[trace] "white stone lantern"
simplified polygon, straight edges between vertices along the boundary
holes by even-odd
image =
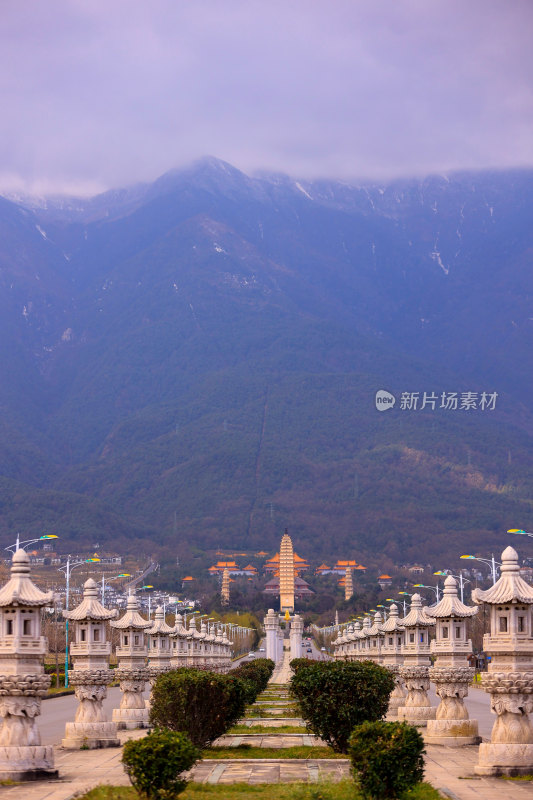
[[[207,656],[206,661],[206,669],[211,671],[215,671],[216,667],[216,636],[214,632],[208,629],[205,639]]]
[[[436,709],[432,707],[427,694],[430,686],[429,678],[430,652],[430,631],[435,621],[427,616],[419,594],[414,594],[411,599],[411,605],[410,612],[400,621],[405,630],[402,651],[404,662],[400,669],[400,676],[405,682],[407,693],[404,706],[398,707],[398,718],[418,727],[426,727],[428,719],[434,719],[436,715]]]
[[[356,621],[353,626],[353,640],[351,650],[352,655],[350,660],[360,660],[360,645],[362,632],[361,623],[358,621]],[[352,638],[352,633],[349,637]]]
[[[425,609],[426,616],[436,620],[436,637],[431,643],[431,650],[436,659],[435,666],[429,670],[429,678],[435,685],[437,694],[441,700],[436,712],[436,719],[428,720],[426,739],[428,743],[455,746],[479,743],[477,720],[469,720],[468,712],[464,704],[464,699],[468,693],[468,687],[474,677],[474,670],[468,666],[468,657],[472,652],[472,646],[467,634],[467,621],[478,612],[477,608],[467,607],[458,597],[456,579],[449,575],[445,581],[443,597],[437,605]]]
[[[503,552],[499,580],[488,590],[475,589],[472,593],[472,600],[478,604],[485,603],[490,606],[490,633],[484,635],[483,642],[484,649],[490,657],[488,672],[482,674],[482,688],[491,695],[491,709],[497,716],[492,732],[490,744],[483,742],[479,747],[479,762],[475,769],[476,773],[482,775],[514,775],[529,774],[533,772],[533,728],[529,716],[533,708],[533,638],[532,623],[533,589],[520,575],[518,556],[515,550],[509,546]]]
[[[120,709],[114,709],[112,718],[120,729],[132,729],[148,727],[148,712],[142,695],[149,672],[146,667],[147,654],[146,629],[152,626],[151,620],[145,620],[139,613],[138,601],[134,594],[129,594],[125,613],[119,620],[110,622],[112,627],[118,629],[120,634],[120,643],[116,650],[118,665],[116,676],[119,681],[122,694]]]
[[[223,671],[225,675],[231,668],[231,662],[232,644],[228,638],[225,630],[223,630],[222,638],[223,652]]]
[[[158,606],[155,612],[153,624],[146,631],[148,638],[148,675],[151,689],[159,675],[171,669],[170,662],[172,655],[170,636],[174,630],[166,623],[164,610],[162,606]],[[145,704],[148,709],[151,704],[148,698]]]
[[[188,666],[188,649],[187,632],[184,626],[182,614],[177,614],[175,620],[175,626],[171,634],[172,644],[172,654],[170,664],[173,669]]]
[[[381,627],[384,636],[381,648],[382,656],[382,664],[388,668],[393,674],[395,678],[395,686],[390,697],[388,711],[388,716],[395,719],[398,715],[398,708],[405,705],[406,694],[403,681],[400,675],[400,666],[403,662],[402,650],[404,635],[404,628],[399,618],[398,608],[396,604],[391,604],[389,611],[389,617]]]
[[[35,718],[41,714],[41,699],[46,696],[52,678],[45,674],[43,664],[47,648],[47,639],[41,635],[41,609],[54,603],[54,592],[42,593],[30,579],[30,564],[28,554],[20,548],[13,555],[10,580],[0,591],[0,715],[3,721],[0,730],[0,780],[11,780],[18,781],[57,777],[52,746],[42,746]]]
[[[370,660],[371,656],[371,651],[370,630],[372,626],[372,622],[368,616],[365,616],[362,626],[360,637],[360,644],[361,660]]]
[[[370,651],[369,656],[375,663],[381,663],[382,659],[382,653],[381,653],[384,636],[382,629],[383,620],[380,612],[379,611],[374,614],[373,624],[368,630],[367,635],[369,638]]]
[[[109,659],[111,652],[111,644],[106,637],[106,621],[116,618],[119,612],[105,609],[98,599],[98,587],[94,580],[89,578],[85,583],[82,602],[72,611],[63,611],[63,617],[74,623],[74,640],[71,645],[70,651],[74,664],[74,669],[69,672],[69,683],[75,687],[75,695],[79,702],[74,721],[66,724],[65,737],[62,741],[62,746],[67,749],[91,749],[120,746],[115,723],[108,720],[101,704],[107,695],[107,687],[113,678],[113,673],[109,668]]]

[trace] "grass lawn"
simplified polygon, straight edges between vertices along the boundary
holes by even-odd
[[[326,746],[309,746],[303,745],[285,748],[277,748],[257,747],[247,744],[242,744],[234,747],[214,747],[206,749],[202,752],[202,758],[209,759],[243,759],[267,758],[274,759],[322,759],[326,758],[341,759],[348,759],[346,755],[336,753],[330,748]]]
[[[305,727],[300,726],[282,725],[274,727],[259,725],[254,725],[250,726],[246,725],[236,725],[227,731],[227,735],[234,734],[270,734],[274,735],[290,733],[299,734],[307,733]]]
[[[280,709],[282,713],[276,714],[269,713],[266,709],[259,707],[250,707],[245,714],[245,718],[261,717],[266,718],[271,718],[275,719],[279,717],[294,718],[299,717],[299,714],[295,708],[288,706]]]
[[[325,782],[307,783],[249,785],[244,783],[217,785],[196,784],[191,783],[180,796],[180,800],[363,800],[351,780],[344,780],[337,783]],[[139,800],[139,795],[130,787],[118,787],[102,786],[94,789],[77,800]],[[423,783],[404,795],[402,800],[441,800],[441,795],[427,783]]]

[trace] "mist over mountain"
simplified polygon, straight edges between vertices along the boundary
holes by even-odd
[[[304,555],[324,558],[352,554],[377,562],[384,557],[396,562],[457,558],[462,550],[489,552],[500,546],[505,529],[533,525],[532,409],[533,281],[533,171],[458,174],[379,185],[297,181],[283,175],[247,176],[225,163],[209,157],[184,170],[171,171],[155,181],[89,198],[0,198],[0,466],[0,538],[7,545],[17,533],[59,533],[65,549],[93,543],[167,554],[217,547],[274,548],[285,525]],[[477,393],[477,409],[440,408],[442,392]],[[394,409],[379,413],[374,396],[382,388],[397,396]],[[418,409],[401,409],[401,392],[419,392]],[[480,408],[481,393],[498,393],[494,410]],[[439,399],[421,410],[424,391]]]

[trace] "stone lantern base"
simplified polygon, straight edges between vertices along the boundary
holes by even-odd
[[[481,739],[478,733],[478,725],[477,720],[463,719],[465,720],[439,719],[429,719],[427,722],[427,731],[423,738],[427,744],[434,744],[452,746],[475,745],[480,743]]]
[[[116,673],[122,693],[121,707],[112,711],[112,721],[116,724],[117,728],[130,730],[147,728],[149,724],[149,710],[145,704],[145,699],[142,694],[148,677],[148,672],[146,668],[135,669],[117,668]]]
[[[58,772],[54,767],[54,755],[52,746],[33,745],[35,746],[0,746],[0,780],[25,781],[58,778]]]
[[[76,722],[66,723],[65,732],[65,736],[61,744],[64,749],[95,749],[120,746],[120,741],[117,737],[117,725],[113,722]]]
[[[479,748],[479,761],[474,770],[475,774],[485,776],[495,776],[504,775],[509,776],[528,775],[533,772],[533,744],[519,743],[480,743]]]
[[[66,722],[65,735],[62,741],[62,747],[66,749],[95,749],[120,746],[120,742],[117,736],[117,728],[114,723],[108,721],[101,705],[107,694],[107,684],[112,680],[112,673],[109,669],[75,670],[70,673],[70,684],[75,687],[75,695],[79,702],[74,722]]]
[[[436,713],[436,719],[428,720],[425,738],[426,743],[450,746],[478,745],[482,741],[478,734],[478,724],[476,720],[470,720],[463,700],[468,695],[468,687],[473,678],[474,670],[468,667],[436,667],[429,670],[429,677],[434,682],[437,694],[441,701]]]
[[[387,720],[396,720],[398,717],[398,709],[405,706],[406,698],[406,692],[403,685],[403,681],[399,674],[400,670],[400,666],[396,664],[390,665],[385,664],[386,668],[391,672],[392,672],[395,678],[395,686],[390,696],[387,714]]]
[[[436,708],[432,707],[429,699],[427,695],[429,688],[429,671],[427,666],[400,666],[400,676],[404,679],[407,691],[407,696],[403,706],[398,707],[398,720],[405,721],[417,727],[426,727],[428,720],[434,720],[436,716]]]

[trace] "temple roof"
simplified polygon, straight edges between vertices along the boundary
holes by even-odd
[[[128,595],[126,610],[123,616],[118,620],[110,623],[113,628],[120,629],[127,629],[129,628],[141,630],[148,628],[152,626],[152,621],[144,619],[138,612],[138,602],[136,596],[133,594]]]
[[[422,607],[421,595],[417,594],[412,594],[410,611],[402,620],[402,625],[405,627],[428,627],[434,625],[434,620],[426,616],[426,609]]]
[[[502,554],[502,564],[500,570],[501,576],[497,582],[488,590],[475,589],[472,593],[472,599],[476,604],[487,603],[496,604],[514,602],[533,604],[533,589],[520,575],[518,555],[512,546],[508,546]]]
[[[173,628],[172,628],[166,623],[164,611],[162,606],[158,606],[155,612],[153,623],[151,627],[147,629],[147,633],[152,635],[155,634],[169,634],[173,632]]]
[[[84,584],[83,598],[80,604],[74,609],[70,611],[66,610],[62,611],[62,616],[66,619],[75,621],[94,620],[98,621],[115,619],[118,615],[118,610],[115,609],[111,610],[106,609],[98,599],[98,587],[94,580],[90,578]]]
[[[457,592],[457,582],[453,576],[449,576],[445,579],[443,596],[439,603],[434,606],[425,609],[426,615],[433,618],[449,618],[453,617],[466,618],[474,616],[478,612],[478,608],[466,606],[459,598]]]
[[[389,611],[389,617],[386,621],[382,626],[383,632],[387,633],[396,632],[400,632],[404,630],[403,626],[400,622],[398,608],[396,604],[391,604]]]
[[[42,592],[32,581],[30,577],[30,561],[28,555],[22,548],[13,553],[10,580],[0,590],[0,607],[15,606],[29,606],[40,607],[52,604],[54,599],[54,595],[53,591],[47,592]]]

